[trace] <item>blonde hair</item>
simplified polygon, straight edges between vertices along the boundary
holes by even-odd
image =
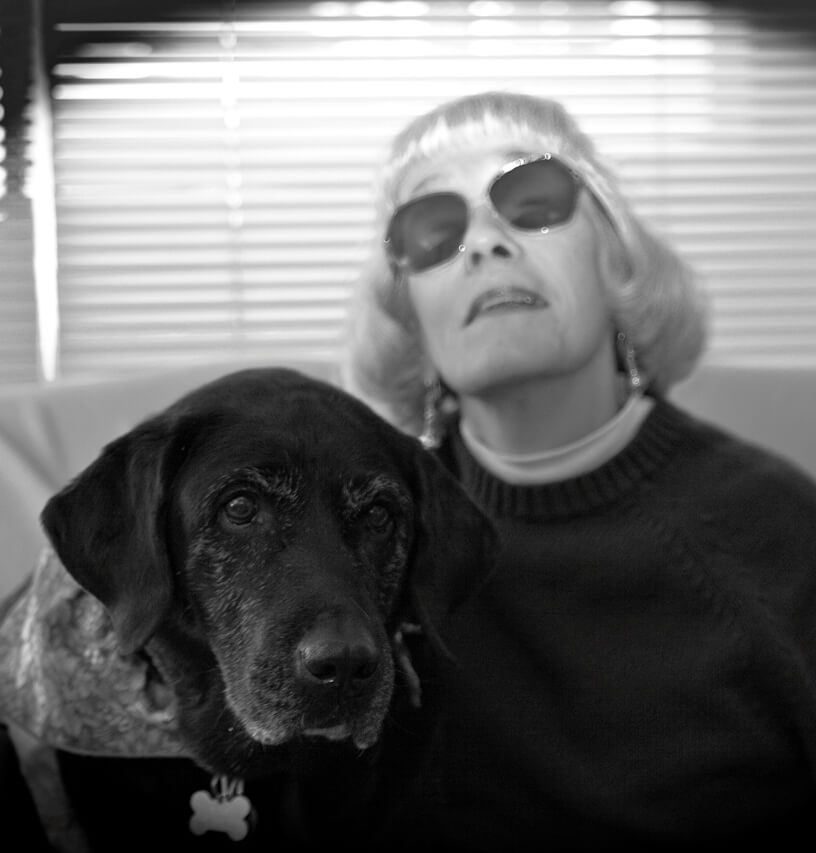
[[[367,263],[358,279],[349,317],[347,361],[344,367],[346,385],[392,422],[411,433],[418,433],[422,426],[427,362],[418,326],[400,278],[385,254],[384,235],[405,175],[416,166],[497,139],[511,139],[518,148],[537,153],[553,153],[578,172],[605,215],[597,218],[608,222],[599,232],[609,267],[618,270],[607,278],[614,323],[633,345],[646,387],[656,393],[665,393],[671,385],[689,374],[703,351],[706,335],[706,305],[693,272],[667,245],[640,222],[621,193],[614,175],[598,158],[593,144],[559,102],[523,94],[497,91],[472,95],[448,102],[413,120],[395,137],[377,183],[377,233]]]

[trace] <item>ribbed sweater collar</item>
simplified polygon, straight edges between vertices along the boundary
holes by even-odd
[[[619,453],[594,471],[572,479],[541,485],[511,485],[499,479],[481,467],[468,450],[457,430],[452,430],[443,454],[451,453],[460,480],[468,494],[492,517],[534,517],[538,519],[555,518],[584,514],[621,499],[639,483],[666,462],[688,435],[689,418],[672,405],[660,397],[633,440]]]

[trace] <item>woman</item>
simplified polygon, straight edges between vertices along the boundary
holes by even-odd
[[[695,848],[739,839],[774,840],[813,825],[816,801],[816,486],[792,466],[676,409],[664,395],[693,368],[705,343],[705,304],[689,268],[638,221],[589,140],[557,102],[512,93],[486,93],[449,102],[410,123],[395,139],[380,184],[380,232],[353,305],[348,384],[390,420],[423,437],[494,521],[502,546],[492,578],[439,631],[457,663],[445,676],[445,720],[434,768],[401,835],[461,849],[542,849]]]

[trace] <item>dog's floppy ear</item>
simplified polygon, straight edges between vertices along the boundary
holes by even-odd
[[[413,604],[425,629],[435,636],[435,624],[444,614],[449,613],[477,592],[493,569],[497,547],[497,537],[492,523],[467,495],[461,485],[433,454],[419,447],[416,454],[419,518],[409,580],[409,589]]]
[[[111,617],[122,652],[129,653],[139,648],[149,639],[170,603],[172,592],[172,580],[163,527],[166,463],[172,433],[160,415],[107,445],[96,460],[46,503],[40,517],[44,530],[65,568],[81,586],[105,605]]]

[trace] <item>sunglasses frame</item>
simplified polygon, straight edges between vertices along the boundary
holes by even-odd
[[[406,208],[422,200],[436,195],[457,196],[463,200],[466,210],[466,218],[463,238],[470,226],[473,211],[481,206],[486,206],[492,216],[500,221],[503,225],[521,233],[528,234],[540,233],[545,236],[551,230],[568,224],[574,216],[579,195],[585,184],[581,176],[567,163],[557,155],[546,152],[542,154],[527,155],[513,159],[500,168],[487,184],[479,202],[472,203],[460,193],[453,191],[443,191],[428,193],[411,199],[396,207],[391,215],[384,240],[387,255],[392,264],[401,271],[412,274],[418,274],[441,267],[453,261],[463,253],[466,247],[464,243],[460,243],[458,250],[443,260],[417,270],[413,268],[407,258],[399,259],[394,256],[391,250],[391,232],[395,218]],[[540,161],[554,161],[564,168],[573,180],[575,188],[575,201],[568,217],[555,225],[530,228],[522,228],[505,219],[493,204],[491,193],[495,184],[507,174],[521,167]]]

